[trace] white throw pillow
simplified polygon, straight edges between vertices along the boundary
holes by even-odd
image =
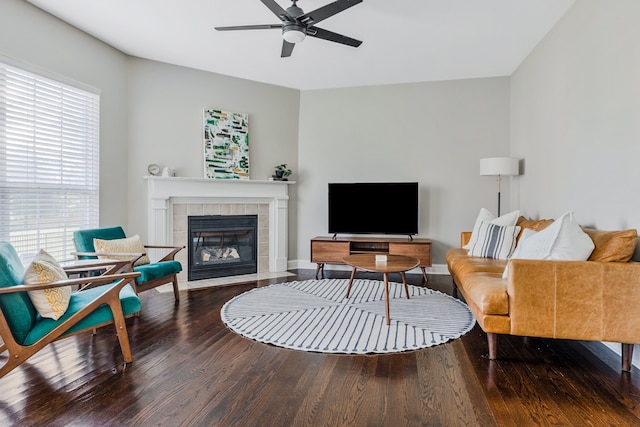
[[[481,208],[475,223],[469,243],[462,248],[469,249],[474,246],[478,238],[478,234],[479,228],[482,222],[486,222],[497,225],[504,226],[515,226],[520,215],[520,211],[518,210],[508,213],[497,218],[485,208]]]
[[[536,231],[529,228],[524,228],[521,235],[517,242],[517,245],[509,259],[518,258],[523,246],[525,241],[530,237],[538,233]],[[507,279],[509,265],[507,264],[503,273],[502,279]]]
[[[121,239],[103,240],[94,238],[94,247],[96,251],[109,254],[126,253],[139,253],[145,254],[134,263],[134,266],[149,264],[150,260],[146,253],[145,247],[140,238],[137,234],[131,237]],[[99,256],[99,258],[108,258],[122,260],[130,259],[130,256],[108,255],[110,256]]]
[[[509,258],[515,247],[517,238],[521,227],[517,226],[502,226],[486,222],[481,222],[477,234],[477,238],[474,244],[469,250],[469,255],[473,256],[505,260]]]
[[[521,259],[560,260],[570,260],[583,261],[588,259],[595,246],[591,239],[573,219],[573,212],[567,212],[555,221],[551,225],[529,237],[523,242],[520,249],[517,254],[517,258]],[[515,253],[512,259],[516,258]],[[506,273],[502,277],[506,277]]]
[[[42,317],[58,320],[68,309],[72,290],[70,285],[56,288],[32,291],[28,291],[29,296],[36,309]],[[66,273],[53,257],[41,249],[34,259],[26,269],[23,280],[24,284],[45,284],[68,279]]]

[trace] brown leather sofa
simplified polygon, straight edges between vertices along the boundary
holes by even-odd
[[[615,342],[622,342],[622,370],[627,371],[631,369],[633,345],[640,342],[640,263],[629,262],[635,250],[638,238],[636,229],[611,232],[582,228],[594,240],[595,248],[588,261],[564,261],[513,259],[508,261],[469,256],[466,249],[458,248],[449,250],[446,256],[448,267],[454,282],[454,291],[460,291],[480,326],[487,334],[490,359],[497,359],[497,335],[502,334],[536,337]],[[520,217],[517,226],[539,230],[550,224],[553,220],[533,221]],[[471,232],[463,232],[461,236],[461,246],[465,245],[471,236]],[[508,278],[501,277],[509,261]]]

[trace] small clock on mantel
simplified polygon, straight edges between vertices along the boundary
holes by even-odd
[[[149,164],[148,167],[148,171],[151,176],[156,176],[158,175],[160,171],[160,167],[156,164]]]

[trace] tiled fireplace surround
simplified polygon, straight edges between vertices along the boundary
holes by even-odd
[[[258,273],[287,271],[287,255],[288,186],[292,182],[262,181],[247,180],[243,181],[226,181],[208,179],[165,177],[146,177],[148,194],[148,242],[152,245],[174,245],[187,246],[188,216],[213,215],[258,215]],[[184,266],[178,281],[187,281],[187,247],[175,257]]]

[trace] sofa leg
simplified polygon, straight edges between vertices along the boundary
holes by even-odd
[[[492,360],[496,360],[497,358],[497,334],[493,333],[487,333],[487,339],[489,350],[489,359]]]
[[[627,371],[627,372],[631,371],[631,367],[634,347],[634,344],[630,344],[622,343],[622,371]]]

